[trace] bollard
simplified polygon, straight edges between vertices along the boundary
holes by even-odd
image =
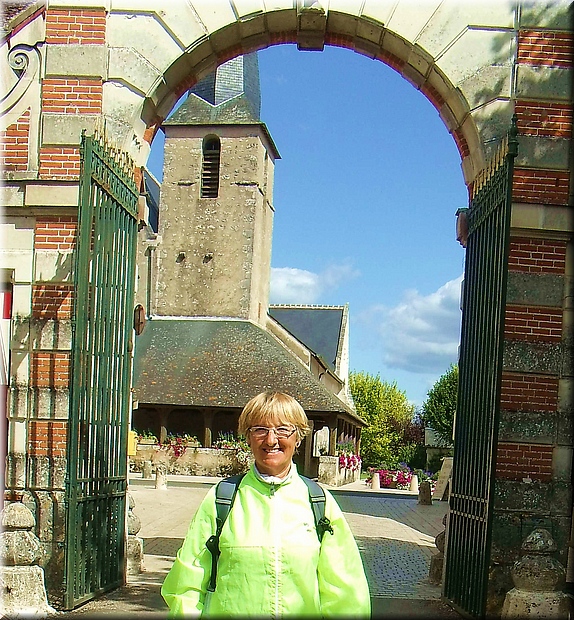
[[[147,479],[153,478],[152,477],[152,464],[150,460],[145,460],[142,465],[142,478]]]
[[[424,481],[420,483],[419,488],[418,503],[422,505],[432,505],[431,488],[429,481]]]
[[[380,478],[379,473],[374,471],[373,473],[372,471],[371,489],[374,490],[380,490]]]
[[[417,474],[413,474],[411,478],[409,490],[418,493],[419,487],[418,479],[418,475]]]
[[[166,472],[164,468],[158,465],[156,467],[156,471],[155,488],[161,490],[167,490],[167,476]]]

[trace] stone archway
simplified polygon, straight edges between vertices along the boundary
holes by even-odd
[[[47,562],[46,581],[56,600],[62,579],[58,556],[61,533],[48,526],[62,501],[63,478],[56,474],[65,460],[65,438],[68,410],[70,303],[70,258],[75,240],[80,131],[104,124],[108,134],[142,166],[146,162],[154,133],[184,91],[227,59],[268,46],[291,43],[303,50],[318,50],[334,44],[379,60],[395,69],[432,102],[459,148],[465,181],[470,186],[517,112],[521,144],[514,177],[504,362],[501,402],[502,417],[497,470],[497,537],[493,540],[501,583],[534,519],[551,520],[565,563],[572,504],[554,498],[571,496],[572,432],[568,421],[572,408],[572,371],[566,355],[571,339],[571,274],[565,267],[573,251],[570,142],[572,135],[572,29],[567,2],[536,4],[429,2],[416,6],[407,0],[361,3],[320,0],[276,0],[272,7],[258,0],[174,1],[159,9],[154,1],[96,0],[84,8],[69,0],[29,3],[10,23],[2,49],[9,91],[2,101],[4,227],[11,244],[4,254],[3,277],[14,287],[15,313],[9,408],[10,442],[7,463],[7,489],[23,492],[28,503],[36,505]],[[517,528],[516,514],[526,515]],[[45,372],[58,365],[60,374]]]
[[[476,14],[478,26],[468,27],[468,9],[455,11],[431,2],[415,8],[404,2],[373,5],[371,12],[330,10],[325,3],[298,2],[296,7],[254,11],[235,7],[221,10],[199,7],[196,12],[182,8],[163,12],[159,20],[146,15],[139,18],[114,6],[108,18],[108,27],[114,38],[113,57],[137,60],[139,64],[128,72],[118,69],[108,75],[107,86],[116,101],[107,108],[104,97],[103,113],[116,124],[134,119],[131,128],[123,125],[124,144],[140,162],[147,157],[147,147],[159,125],[185,91],[223,62],[240,54],[274,45],[290,43],[303,50],[320,50],[326,45],[340,46],[381,61],[393,68],[426,96],[436,108],[459,149],[465,179],[468,185],[483,166],[491,142],[495,142],[509,124],[512,112],[510,87],[513,62],[513,9],[509,6]],[[188,20],[185,34],[175,35],[174,21],[185,19],[185,12]],[[482,52],[470,59],[461,52],[470,45]],[[145,72],[141,70],[144,59],[148,61]]]

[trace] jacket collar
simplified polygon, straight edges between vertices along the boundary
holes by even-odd
[[[289,470],[286,476],[282,478],[266,474],[259,472],[255,463],[253,463],[252,468],[254,474],[257,479],[262,482],[269,485],[273,484],[277,486],[281,485],[290,481],[297,472],[296,464],[292,462]]]

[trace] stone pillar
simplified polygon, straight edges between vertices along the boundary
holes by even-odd
[[[566,620],[569,616],[568,609],[568,600],[562,589],[565,583],[566,572],[563,565],[551,555],[557,550],[557,546],[548,530],[539,528],[532,531],[522,544],[523,557],[516,561],[511,571],[511,576],[515,587],[506,594],[501,616],[503,620],[513,618],[541,618],[548,619],[553,618]]]
[[[371,485],[371,489],[376,490],[380,490],[380,477],[378,471],[373,471],[372,474]]]
[[[1,522],[2,528],[0,551],[0,558],[2,562],[0,569],[2,596],[0,603],[0,615],[5,618],[25,617],[30,618],[42,618],[57,611],[48,604],[46,593],[43,569],[37,565],[41,551],[40,541],[32,531],[35,525],[35,519],[31,511],[23,504],[18,502],[7,505],[2,512]]]
[[[431,488],[429,481],[422,481],[419,486],[418,503],[422,505],[432,505]]]
[[[445,537],[446,537],[445,530],[442,530],[435,538],[435,544],[438,550],[438,553],[432,556],[429,571],[429,581],[436,584],[440,584],[442,582],[442,578],[444,561]],[[442,520],[442,524],[446,527],[446,523],[447,515],[445,514]]]
[[[142,466],[142,478],[147,479],[151,479],[152,477],[152,464],[151,460],[144,460]]]
[[[135,502],[131,494],[127,493],[128,504],[127,527],[128,528],[127,547],[127,575],[136,575],[144,571],[144,554],[143,539],[136,537],[141,528],[141,522],[138,516],[134,514],[133,510],[135,506]]]
[[[156,465],[156,469],[155,488],[159,490],[167,490],[167,468],[164,463],[158,462]]]

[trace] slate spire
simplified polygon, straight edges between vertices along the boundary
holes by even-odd
[[[185,101],[164,124],[231,123],[245,123],[260,122],[261,97],[257,51],[248,54],[234,58],[222,64],[211,74],[205,77],[190,90],[188,97]]]

